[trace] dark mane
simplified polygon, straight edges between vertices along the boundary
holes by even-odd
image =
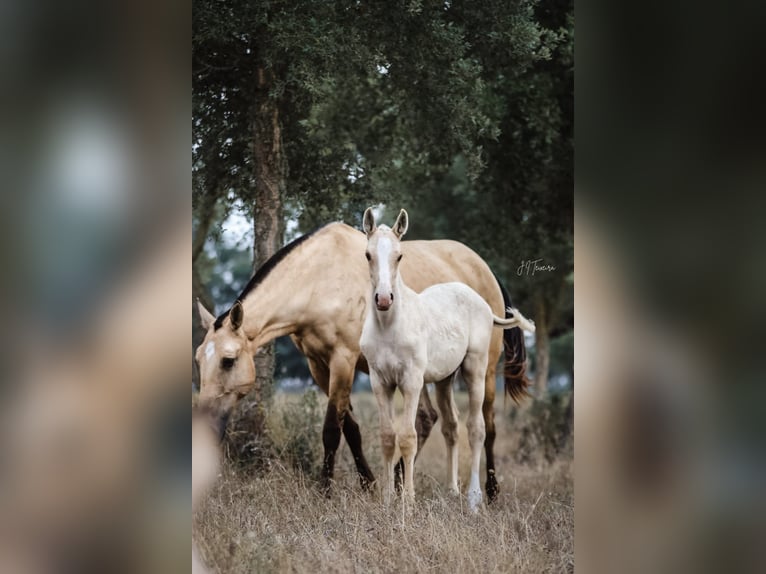
[[[243,301],[269,274],[287,255],[304,242],[315,234],[322,228],[318,228],[296,239],[284,246],[265,262],[261,265],[237,298],[237,301]],[[229,315],[230,309],[229,309],[217,317],[213,328],[217,330],[222,327],[224,319]]]

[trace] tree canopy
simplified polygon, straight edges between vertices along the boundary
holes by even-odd
[[[193,0],[193,201],[196,226],[195,276],[204,291],[202,245],[238,199],[255,219],[255,244],[266,228],[257,221],[280,199],[275,214],[281,236],[288,218],[303,231],[339,218],[356,225],[366,205],[381,203],[411,211],[413,238],[447,237],[466,242],[484,257],[509,288],[516,304],[546,314],[545,332],[571,329],[573,148],[573,5],[571,1],[532,1],[442,2],[416,1],[368,2]],[[556,266],[556,271],[523,276],[515,273],[521,261],[537,259]],[[257,193],[273,180],[277,190],[268,201]]]

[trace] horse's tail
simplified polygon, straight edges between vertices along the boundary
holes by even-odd
[[[518,325],[503,332],[505,357],[504,368],[505,391],[518,404],[525,398],[530,396],[527,389],[531,384],[526,375],[526,349],[522,329]],[[519,313],[514,308],[509,294],[501,282],[494,276],[502,292],[504,302],[506,319],[510,319],[518,322],[520,317],[534,330],[534,324],[527,320]]]
[[[505,329],[509,329],[514,327],[518,327],[525,331],[533,333],[535,332],[535,327],[534,322],[524,317],[518,309],[510,307],[506,307],[506,317],[505,319],[497,317],[493,313],[493,321],[494,325],[500,326]]]

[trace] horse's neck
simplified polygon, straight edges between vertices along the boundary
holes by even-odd
[[[286,273],[281,273],[279,269],[275,269],[242,301],[244,309],[244,320],[243,329],[255,349],[279,337],[293,333],[299,329],[299,321],[302,314],[300,310],[304,304],[307,294],[305,289],[295,289],[294,283]]]
[[[398,298],[402,304],[401,306],[403,311],[410,312],[417,303],[418,294],[404,283],[401,276],[401,273],[398,273],[393,287],[394,297],[395,301]]]

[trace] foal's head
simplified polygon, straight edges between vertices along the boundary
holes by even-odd
[[[238,400],[249,392],[255,384],[255,366],[248,339],[242,328],[244,312],[241,302],[237,301],[232,307],[226,319],[218,320],[198,302],[198,308],[202,325],[207,331],[205,338],[200,346],[196,350],[195,357],[199,367],[200,379],[200,388],[199,405],[211,413],[215,419],[222,434],[229,416]]]
[[[378,311],[387,311],[392,306],[394,299],[394,288],[398,272],[399,263],[402,257],[400,240],[407,231],[408,223],[408,216],[405,210],[401,210],[392,229],[384,225],[377,227],[371,207],[364,212],[363,223],[363,229],[368,238],[366,254],[369,266],[375,304]]]

